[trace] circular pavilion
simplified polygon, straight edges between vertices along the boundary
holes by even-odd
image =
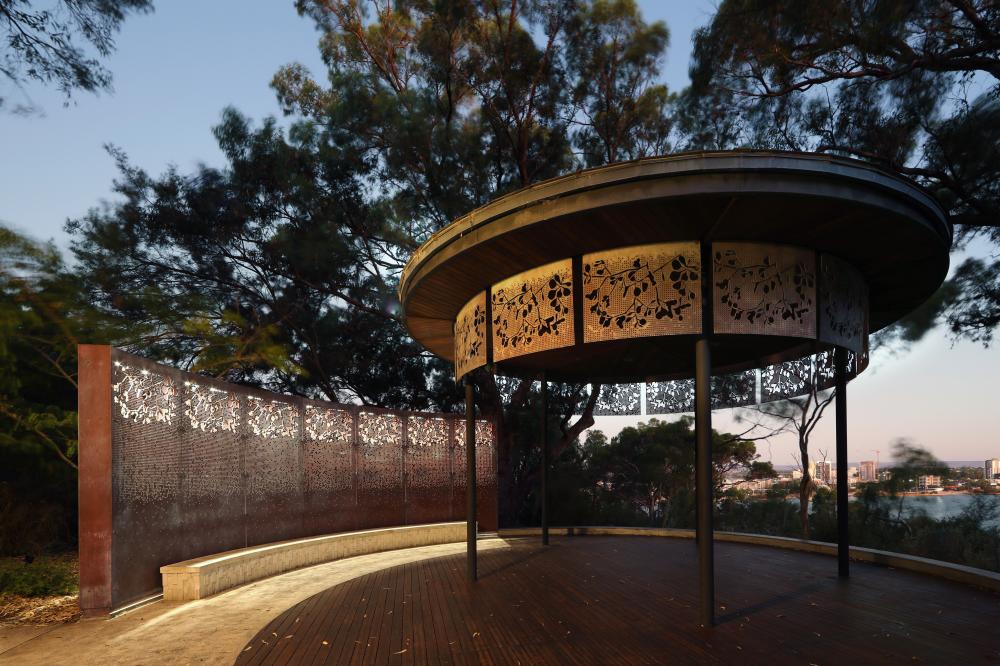
[[[481,368],[501,375],[543,378],[543,402],[547,380],[580,382],[693,381],[698,450],[696,470],[702,624],[713,624],[711,437],[711,378],[809,357],[825,359],[828,385],[837,387],[836,405],[840,574],[847,576],[846,381],[866,367],[868,334],[889,325],[924,302],[942,284],[948,270],[952,231],[943,210],[932,197],[912,183],[863,162],[814,154],[766,152],[712,152],[684,154],[609,165],[542,182],[502,197],[463,216],[434,235],[414,253],[401,278],[399,293],[409,333],[430,351],[454,363],[458,380]],[[469,576],[475,580],[475,525],[469,520]],[[548,459],[543,440],[543,541],[548,530],[544,481]],[[466,381],[467,417],[473,416],[473,383]],[[752,396],[749,402],[782,398],[780,391]],[[474,504],[474,478],[470,476],[468,499]],[[790,396],[801,388],[791,384],[783,390]]]

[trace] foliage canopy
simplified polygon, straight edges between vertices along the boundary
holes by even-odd
[[[0,54],[0,76],[15,88],[22,88],[24,84],[32,81],[55,85],[68,99],[75,90],[91,92],[110,89],[112,79],[111,74],[100,62],[115,50],[114,36],[129,13],[151,12],[153,0],[58,0],[54,2],[40,3],[34,0],[0,0],[0,32],[6,48]],[[8,102],[8,95],[0,93],[0,109]],[[80,42],[84,42],[96,52],[97,57],[87,52]],[[18,106],[14,111],[28,111],[28,107]]]

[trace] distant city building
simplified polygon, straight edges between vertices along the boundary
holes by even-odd
[[[825,483],[830,484],[833,482],[833,468],[832,463],[826,461],[822,461],[815,464],[815,477]]]
[[[935,475],[923,475],[918,477],[917,484],[918,491],[929,491],[940,490],[942,485],[942,480],[941,476]]]
[[[993,481],[1000,477],[1000,459],[996,458],[992,458],[985,461],[984,469],[985,475],[987,481]]]
[[[742,480],[734,484],[735,488],[748,491],[754,494],[763,494],[777,482],[776,479],[752,479],[750,480]]]
[[[848,486],[855,486],[858,482],[858,467],[848,467]]]
[[[878,470],[876,461],[861,461],[860,466],[860,482],[874,482],[878,480]]]
[[[794,469],[791,473],[791,479],[794,480],[798,480],[802,478],[803,474],[801,470],[799,469]]]

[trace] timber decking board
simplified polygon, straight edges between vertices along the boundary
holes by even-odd
[[[546,550],[534,540],[511,540],[512,547],[479,553],[480,580],[474,584],[466,582],[464,555],[439,557],[389,568],[334,586],[290,608],[263,627],[237,659],[238,664],[361,663],[614,664],[681,663],[865,664],[872,663],[1000,663],[1000,595],[920,574],[854,562],[850,581],[837,580],[835,558],[737,543],[716,543],[717,613],[719,624],[710,630],[697,627],[697,569],[695,543],[673,538],[557,536]]]

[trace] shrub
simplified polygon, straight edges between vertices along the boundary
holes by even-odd
[[[38,554],[51,549],[62,542],[61,535],[64,531],[64,526],[67,509],[54,502],[18,496],[8,484],[0,483],[0,556],[20,556],[28,554]]]
[[[8,558],[0,559],[0,595],[14,595],[28,597],[75,594],[78,589],[78,576],[72,558],[50,556],[43,556],[34,559],[31,563],[27,563],[24,558]]]

